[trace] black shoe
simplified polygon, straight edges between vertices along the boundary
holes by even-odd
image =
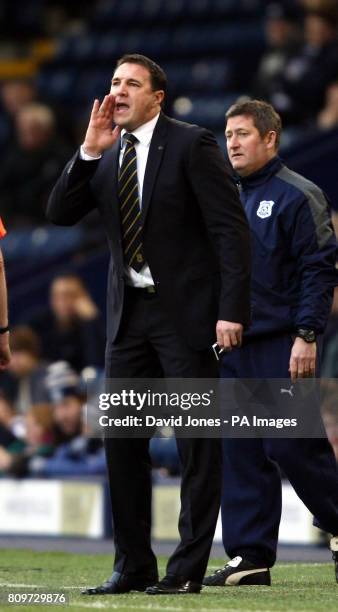
[[[338,536],[335,536],[331,538],[330,543],[330,548],[332,552],[332,556],[335,566],[335,576],[337,584],[338,582]]]
[[[152,577],[134,575],[122,574],[118,572],[113,572],[112,576],[100,586],[86,589],[81,592],[82,595],[88,595],[92,596],[101,595],[109,595],[127,593],[131,591],[145,591],[146,588],[156,583],[159,578],[156,576]]]
[[[226,564],[223,569],[219,569],[209,576],[205,577],[202,583],[205,586],[230,586],[253,585],[260,585],[271,586],[271,581],[270,572],[268,568],[264,567],[258,567],[249,562],[244,560],[239,555]]]
[[[156,584],[147,588],[145,592],[150,595],[156,595],[181,594],[196,594],[200,593],[201,588],[201,584],[196,582],[172,575],[167,575],[160,581]]]

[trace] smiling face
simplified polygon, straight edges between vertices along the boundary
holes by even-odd
[[[122,64],[116,69],[112,79],[111,91],[110,92],[115,98],[114,120],[115,124],[128,131],[132,131],[149,121],[159,113],[161,109],[161,103],[165,93],[161,90],[153,91],[150,74],[146,67],[135,63],[129,63],[127,62]]]
[[[228,118],[225,133],[228,155],[233,168],[241,176],[247,176],[255,172],[261,168],[276,155],[276,132],[271,130],[265,136],[261,136],[254,124],[253,117],[248,115],[239,115]]]

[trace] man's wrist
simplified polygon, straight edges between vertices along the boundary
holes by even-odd
[[[83,143],[80,148],[81,155],[83,159],[100,159],[102,156],[102,151],[99,150],[91,147]]]
[[[314,330],[305,328],[298,328],[296,331],[296,337],[298,337],[304,340],[305,342],[310,344],[316,342],[316,333]]]

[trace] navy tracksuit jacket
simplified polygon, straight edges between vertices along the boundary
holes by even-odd
[[[337,281],[335,266],[336,256],[336,242],[330,219],[327,198],[316,185],[288,169],[276,156],[262,169],[239,182],[240,194],[251,228],[252,245],[252,325],[245,335],[242,349],[223,355],[220,374],[225,378],[289,378],[289,360],[293,342],[292,335],[298,328],[314,329],[319,335],[323,332],[330,311],[334,287]],[[304,503],[315,516],[322,528],[334,535],[338,535],[338,474],[332,449],[326,439],[223,439],[224,468],[222,506],[223,541],[226,552],[231,557],[239,555],[255,564],[272,566],[275,560],[281,509],[281,489],[280,466]]]

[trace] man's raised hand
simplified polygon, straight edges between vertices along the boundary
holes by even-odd
[[[115,99],[113,95],[109,94],[104,97],[101,105],[99,100],[95,99],[92,109],[89,123],[83,145],[84,152],[89,155],[95,157],[99,157],[104,151],[112,146],[120,136],[120,129],[117,125],[113,130],[113,119],[115,104]]]

